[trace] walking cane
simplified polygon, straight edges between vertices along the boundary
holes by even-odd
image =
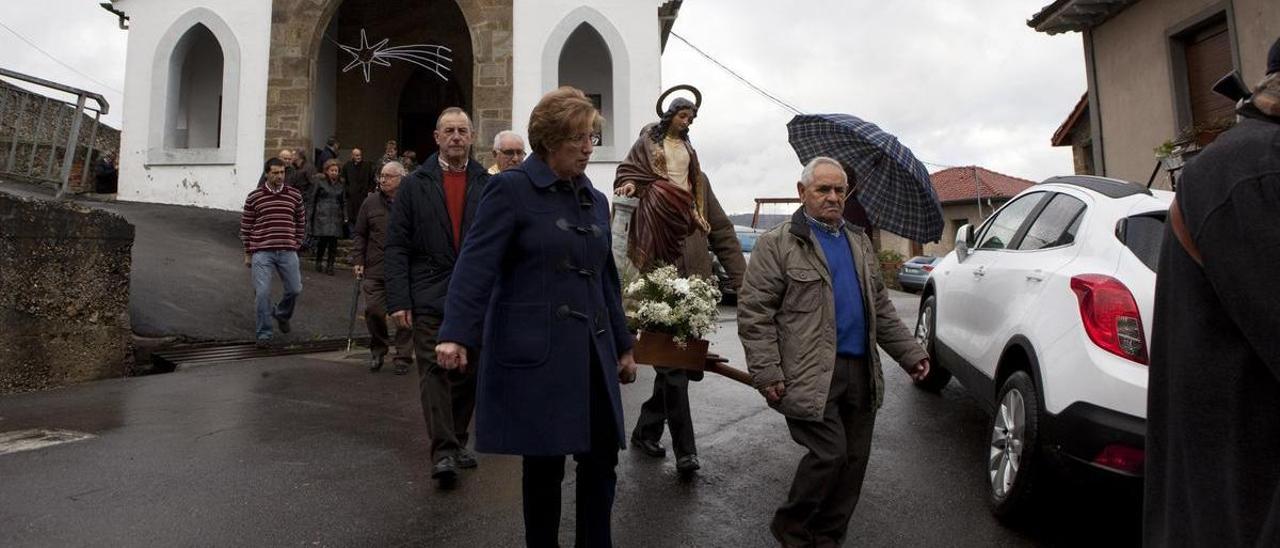
[[[353,341],[354,329],[358,306],[361,277],[355,277],[354,282],[352,302],[351,307],[348,333],[346,343],[346,353],[351,353],[353,345]]]

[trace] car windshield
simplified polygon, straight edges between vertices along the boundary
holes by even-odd
[[[743,253],[751,253],[759,234],[754,233],[738,232],[737,235]]]
[[[1126,247],[1146,266],[1152,271],[1156,271],[1160,255],[1160,250],[1163,238],[1166,214],[1162,212],[1153,212],[1126,218],[1123,225],[1123,230],[1118,235]]]
[[[912,257],[908,262],[910,263],[925,264],[925,265],[933,263],[935,261],[935,257],[923,256]]]

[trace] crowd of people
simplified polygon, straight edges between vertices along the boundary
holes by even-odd
[[[441,112],[433,134],[440,151],[418,165],[389,141],[382,158],[366,167],[359,149],[342,165],[336,138],[319,155],[321,174],[307,175],[305,158],[291,150],[267,161],[263,182],[246,200],[242,231],[257,298],[257,338],[269,342],[273,322],[285,334],[301,287],[296,252],[307,238],[318,238],[316,268],[332,273],[332,243],[347,225],[356,242],[353,263],[367,302],[366,318],[372,339],[370,369],[377,372],[394,345],[396,373],[406,374],[416,362],[423,416],[430,439],[431,475],[444,489],[455,486],[461,470],[479,466],[475,452],[522,456],[525,538],[529,547],[557,546],[566,455],[576,460],[576,546],[609,547],[619,450],[627,447],[620,386],[636,380],[635,339],[628,327],[610,231],[610,203],[584,174],[604,119],[582,91],[564,86],[545,95],[530,112],[528,154],[518,133],[500,132],[492,144],[494,163],[486,169],[472,157],[474,129],[468,113],[454,106]],[[884,385],[879,347],[915,380],[927,377],[932,361],[894,312],[866,232],[844,220],[844,204],[858,184],[837,160],[818,156],[804,166],[794,187],[802,204],[787,222],[760,236],[748,265],[688,136],[700,104],[677,98],[639,136],[616,172],[614,193],[640,199],[628,235],[627,257],[639,271],[674,265],[683,276],[710,276],[709,248],[721,261],[739,295],[738,330],[754,386],[767,404],[783,415],[792,438],[805,449],[784,504],[777,510],[768,529],[782,546],[840,546],[860,496]],[[1240,112],[1246,119],[1187,168],[1160,266],[1151,385],[1151,428],[1146,537],[1156,545],[1227,538],[1270,546],[1280,540],[1280,475],[1276,474],[1278,380],[1274,296],[1258,300],[1247,292],[1259,284],[1256,270],[1234,259],[1240,227],[1262,228],[1276,210],[1280,123],[1280,48],[1277,42],[1267,79]],[[659,438],[670,427],[678,470],[685,476],[699,469],[685,370],[660,368],[629,441],[645,455],[665,457]],[[1231,402],[1238,415],[1228,418],[1183,405],[1206,387]],[[1225,429],[1243,441],[1225,451],[1207,441]],[[272,304],[269,290],[273,272],[284,284],[283,300]],[[1231,506],[1219,500],[1222,488],[1248,495]],[[1277,230],[1265,229],[1252,240],[1278,246]],[[1200,304],[1192,309],[1175,303],[1188,297]]]

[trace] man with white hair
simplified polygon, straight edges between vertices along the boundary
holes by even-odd
[[[492,154],[494,158],[494,164],[488,168],[488,174],[493,175],[517,166],[526,158],[525,143],[520,135],[510,130],[505,130],[498,133],[494,139]]]
[[[916,380],[927,376],[930,366],[927,354],[900,320],[885,288],[872,245],[864,230],[843,220],[844,201],[851,191],[843,166],[829,157],[816,157],[805,166],[797,190],[803,204],[788,221],[760,236],[748,265],[738,303],[738,325],[753,383],[772,407],[784,415],[793,439],[810,451],[800,461],[786,503],[778,509],[769,529],[783,546],[839,546],[843,542],[851,516],[858,501],[870,451],[875,416],[883,397],[883,382],[877,344],[884,349]]]
[[[361,280],[361,288],[366,300],[366,325],[371,338],[370,347],[371,354],[370,371],[376,372],[380,370],[392,344],[396,347],[394,374],[406,376],[413,359],[412,328],[396,325],[394,339],[390,338],[387,322],[386,293],[383,262],[389,214],[406,171],[401,163],[393,161],[384,165],[377,179],[378,191],[368,195],[360,207],[355,221],[353,233],[353,248],[351,260],[355,276]]]

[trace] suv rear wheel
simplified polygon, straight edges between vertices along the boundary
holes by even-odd
[[[1039,434],[1041,411],[1040,399],[1030,376],[1022,371],[1016,371],[1005,381],[999,393],[997,408],[991,420],[991,438],[986,469],[989,486],[989,497],[992,513],[1002,521],[1016,521],[1032,504],[1033,494],[1042,480]]]
[[[947,370],[940,364],[934,347],[936,319],[936,296],[929,296],[922,304],[919,311],[915,333],[916,342],[927,351],[930,359],[930,372],[924,379],[917,381],[913,380],[913,384],[918,388],[932,392],[938,392],[948,384],[952,376],[951,372]]]

